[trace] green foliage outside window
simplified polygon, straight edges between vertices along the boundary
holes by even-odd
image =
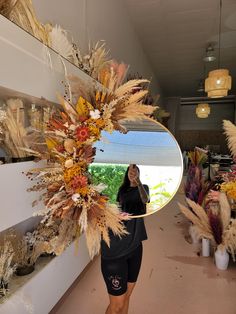
[[[89,171],[92,177],[92,183],[95,185],[99,185],[97,184],[102,183],[106,185],[107,187],[102,193],[107,195],[108,196],[111,203],[116,203],[116,199],[119,187],[120,187],[123,181],[125,173],[127,169],[127,165],[122,165],[102,164],[93,164],[89,166]]]

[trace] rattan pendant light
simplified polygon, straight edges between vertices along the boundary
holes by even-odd
[[[205,90],[210,98],[217,98],[227,96],[228,92],[231,88],[232,84],[232,80],[230,75],[229,74],[229,70],[220,68],[220,61],[221,41],[221,24],[222,16],[221,18],[222,12],[222,0],[220,0],[220,7],[219,28],[219,43],[218,64],[218,69],[209,72],[208,77],[205,81]]]
[[[196,114],[198,118],[208,118],[208,116],[210,113],[210,108],[209,104],[205,103],[201,103],[197,105],[196,110]]]

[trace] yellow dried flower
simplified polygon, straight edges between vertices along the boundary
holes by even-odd
[[[83,170],[82,169],[80,165],[78,164],[75,165],[70,168],[66,168],[64,172],[64,180],[67,184],[72,180],[74,176],[79,175],[81,175]]]
[[[227,196],[232,198],[236,200],[236,181],[233,181],[229,182],[225,182],[221,184],[221,191],[225,192],[227,195]]]
[[[105,126],[105,121],[101,118],[100,118],[96,120],[96,124],[98,128],[103,129]]]

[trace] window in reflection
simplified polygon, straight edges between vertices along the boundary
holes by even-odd
[[[180,178],[181,174],[179,167],[159,166],[137,165],[140,170],[140,179],[142,183],[149,186],[150,196],[150,202],[147,206],[147,212],[156,211],[163,207],[166,204],[176,191],[176,178]],[[91,175],[93,184],[96,185],[102,183],[107,186],[102,193],[106,194],[108,196],[111,203],[116,203],[117,194],[120,187],[123,181],[126,170],[127,170],[128,164],[113,164],[99,163],[95,163],[89,166],[89,171]]]

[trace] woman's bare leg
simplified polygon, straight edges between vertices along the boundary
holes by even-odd
[[[126,299],[126,293],[120,296],[117,296],[109,295],[110,303],[107,309],[105,314],[121,314],[125,313],[124,310]]]
[[[136,283],[129,283],[128,281],[127,288],[125,303],[124,307],[123,312],[122,314],[128,314],[129,304],[130,297],[132,293]]]

